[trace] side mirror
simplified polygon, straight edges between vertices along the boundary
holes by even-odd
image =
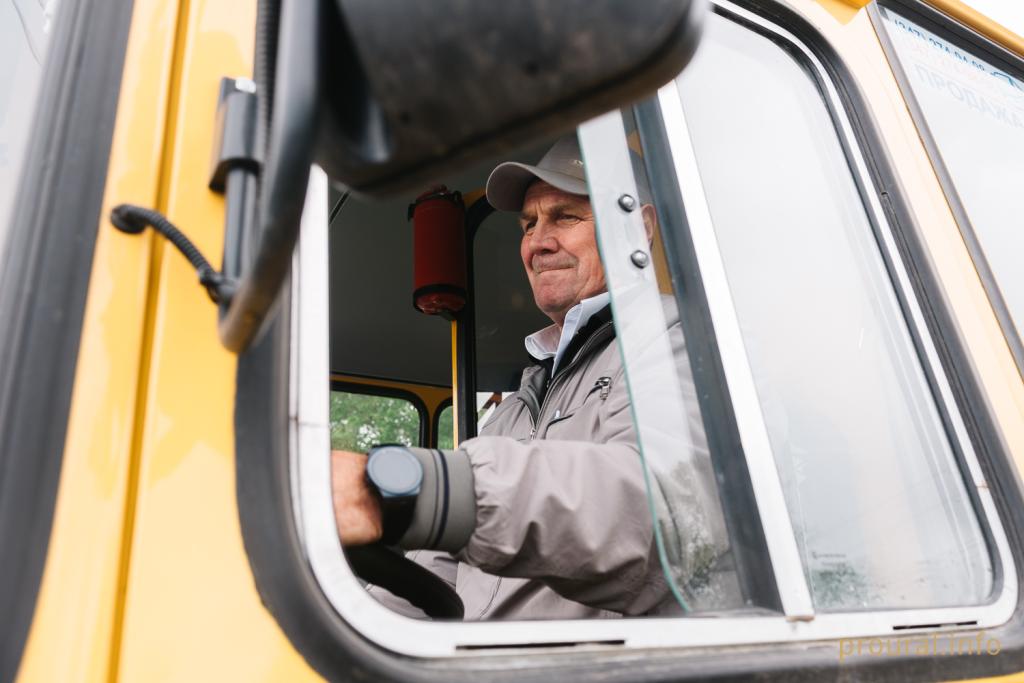
[[[330,177],[364,194],[380,195],[425,184],[463,164],[521,145],[526,140],[569,130],[579,122],[647,95],[679,73],[695,50],[706,7],[703,2],[668,0],[562,0],[546,3],[438,1],[393,3],[335,0],[334,32],[325,36],[322,89],[324,110],[317,160]]]
[[[565,132],[583,120],[647,95],[679,73],[695,51],[706,10],[706,0],[564,0],[548,3],[468,3],[463,0],[364,2],[353,0],[268,0],[261,3],[257,29],[256,91],[259,99],[255,156],[265,158],[259,182],[226,182],[229,220],[224,275],[238,284],[231,297],[221,304],[220,336],[225,346],[238,353],[248,348],[266,319],[289,270],[311,164],[320,164],[331,178],[358,193],[380,196],[423,185],[446,173],[538,137]],[[251,166],[241,165],[236,172],[253,174]]]

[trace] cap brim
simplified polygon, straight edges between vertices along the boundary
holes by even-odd
[[[588,195],[588,190],[585,180],[554,171],[550,171],[517,162],[505,162],[497,166],[489,176],[486,186],[486,195],[489,202],[495,209],[517,212],[521,210],[526,192],[531,183],[539,179],[562,191],[576,195]]]

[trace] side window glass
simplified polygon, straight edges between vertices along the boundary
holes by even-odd
[[[497,391],[493,392],[477,392],[477,417],[478,427],[481,429],[485,428],[489,420],[503,400],[514,393],[510,391]]]
[[[0,256],[3,252],[10,213],[18,186],[19,175],[30,134],[38,91],[57,5],[56,0],[15,0],[0,5],[0,55],[3,65],[0,69]]]
[[[894,66],[902,72],[910,89],[904,94],[924,119],[917,122],[934,144],[933,162],[952,182],[947,188],[955,208],[960,203],[965,214],[958,217],[969,244],[976,244],[974,258],[993,277],[997,307],[1005,306],[1009,315],[1007,334],[1020,346],[1019,338],[1024,326],[1024,276],[1018,258],[1024,251],[1024,230],[1020,230],[1020,217],[1024,212],[1024,195],[1019,191],[1024,174],[1024,82],[1019,75],[972,50],[966,49],[920,24],[880,6],[883,28],[895,53]]]
[[[742,337],[743,357],[734,360],[751,374],[769,447],[784,490],[786,506],[815,610],[940,607],[984,604],[993,589],[993,561],[957,462],[956,450],[967,447],[949,438],[952,430],[938,406],[882,256],[872,220],[864,206],[832,118],[808,69],[773,41],[715,15],[693,65],[678,80],[678,88],[706,202],[727,285],[727,296]]]
[[[436,447],[442,449],[454,449],[454,414],[453,407],[450,403],[437,413],[435,432],[437,435],[437,440]]]
[[[422,414],[411,401],[400,398],[344,391],[332,390],[330,400],[330,429],[332,449],[365,452],[376,444],[395,443],[411,446],[421,445],[421,436],[423,432]]]
[[[454,412],[450,403],[437,413],[435,430],[437,435],[437,448],[446,449],[454,449]],[[494,412],[503,399],[509,396],[512,392],[507,391],[503,392],[477,392],[477,429],[483,429]]]
[[[759,549],[734,547],[717,482],[722,481],[711,459],[702,411],[693,376],[693,364],[701,362],[688,347],[670,281],[663,267],[659,230],[663,222],[655,207],[637,133],[630,115],[614,113],[581,128],[580,137],[591,200],[597,220],[597,238],[614,321],[615,337],[625,371],[624,375],[617,359],[605,361],[587,382],[597,403],[604,402],[603,434],[639,450],[644,464],[650,511],[634,508],[622,514],[655,516],[654,539],[675,601],[684,614],[742,608],[746,606],[774,608],[774,599],[745,584],[737,569],[737,555],[757,554]],[[636,187],[621,194],[616,180],[624,169],[631,169]]]

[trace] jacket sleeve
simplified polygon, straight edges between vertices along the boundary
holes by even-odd
[[[463,446],[472,465],[476,495],[476,527],[457,558],[487,572],[504,576],[539,579],[565,598],[594,607],[627,614],[641,614],[654,609],[669,597],[654,541],[652,518],[645,485],[644,473],[631,422],[628,403],[620,395],[618,405],[609,406],[604,428],[605,442],[542,440],[523,443],[508,437],[486,436],[467,441]]]

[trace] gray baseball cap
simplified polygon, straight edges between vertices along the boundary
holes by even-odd
[[[504,162],[494,168],[486,182],[486,195],[489,202],[496,210],[520,212],[528,188],[535,180],[541,180],[564,192],[577,195],[589,195],[588,188],[577,136],[573,133],[560,138],[535,166],[518,162]],[[630,154],[641,202],[648,203],[650,196],[642,163],[638,155],[631,151]]]

